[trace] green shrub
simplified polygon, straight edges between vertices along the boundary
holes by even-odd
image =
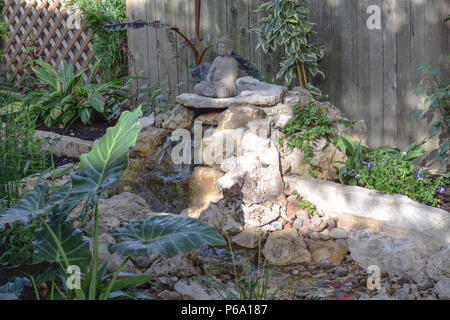
[[[88,82],[84,83],[83,79],[84,69],[76,74],[74,72],[74,67],[63,60],[59,65],[58,69],[44,62],[38,61],[41,68],[32,68],[36,75],[48,85],[47,89],[30,93],[28,97],[31,114],[37,116],[48,128],[58,123],[64,127],[68,127],[78,119],[85,124],[91,124],[96,115],[104,118],[105,120],[110,121],[117,119],[122,111],[122,107],[128,102],[128,96],[124,90],[127,89],[122,84],[123,79],[119,79],[102,84],[93,83],[94,76],[100,64],[100,60],[95,64]]]
[[[97,58],[101,59],[100,70],[99,74],[102,81],[109,81],[128,74],[127,51],[127,31],[114,32],[110,32],[101,27],[103,23],[122,21],[126,21],[126,0],[67,0],[67,7],[73,9],[80,9],[83,16],[83,20],[87,23],[82,27],[85,29],[92,29],[94,33],[94,37],[92,43]]]

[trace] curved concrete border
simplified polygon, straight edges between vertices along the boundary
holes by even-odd
[[[403,234],[419,238],[432,250],[437,250],[450,243],[450,213],[441,209],[423,205],[401,195],[383,194],[377,191],[362,188],[343,185],[324,180],[320,180],[301,176],[285,176],[284,181],[291,190],[295,190],[305,199],[315,204],[317,208],[327,214],[339,216],[339,223],[338,227],[346,230],[367,228],[376,231],[382,231],[394,236]]]

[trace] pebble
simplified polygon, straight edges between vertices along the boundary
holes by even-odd
[[[337,266],[334,271],[335,274],[339,277],[341,277],[347,275],[348,271],[346,267],[338,266]]]

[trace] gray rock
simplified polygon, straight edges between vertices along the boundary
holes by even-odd
[[[435,286],[435,290],[437,294],[440,299],[449,300],[450,300],[450,278],[448,277],[446,278],[444,278],[438,281]]]
[[[242,205],[242,210],[243,218],[245,226],[254,227],[259,227],[264,226],[276,220],[280,217],[280,213],[279,209],[275,210],[272,208],[268,208],[262,205],[254,204],[249,206],[245,205]]]
[[[360,228],[365,228],[388,232],[393,235],[401,233],[421,240],[432,250],[439,250],[443,245],[447,246],[450,240],[450,220],[446,211],[441,209],[422,205],[404,196],[387,194],[383,195],[379,192],[358,187],[347,186],[327,181],[297,176],[284,176],[285,183],[292,190],[297,190],[303,198],[315,204],[317,208],[328,214],[335,214],[339,216],[339,229],[351,230],[356,224]]]
[[[446,278],[450,277],[450,244],[441,250],[435,253],[429,257],[426,268],[428,276],[432,279],[436,281]]]
[[[243,128],[248,127],[249,123],[250,122],[257,119],[263,119],[265,116],[265,112],[261,107],[247,106],[236,106],[229,108],[220,114],[218,124],[217,130],[232,129]]]
[[[194,112],[178,104],[171,110],[171,111],[163,116],[162,123],[162,128],[172,130],[181,129],[185,129],[190,130],[192,126],[194,119]]]
[[[348,243],[352,258],[365,269],[372,265],[376,265],[380,267],[381,271],[394,275],[409,277],[421,282],[426,276],[424,271],[429,252],[425,244],[419,240],[405,236],[395,238],[383,233],[375,233],[369,230],[354,230],[349,233]]]
[[[281,102],[287,91],[285,87],[264,83],[250,77],[245,77],[237,79],[236,83],[238,87],[238,95],[231,98],[211,98],[185,93],[176,97],[176,102],[188,107],[201,108],[226,108],[232,106],[243,106],[247,105],[264,106],[273,106]]]
[[[175,276],[181,278],[192,276],[199,275],[199,270],[193,265],[192,256],[189,252],[185,254],[179,254],[172,258],[161,257],[153,263],[146,273],[152,275],[156,277],[171,277]]]
[[[213,277],[209,278],[200,276],[190,278],[181,280],[174,285],[174,290],[183,296],[183,300],[222,300],[222,296],[217,293],[215,289],[219,280]]]
[[[336,229],[331,230],[329,234],[330,237],[334,239],[347,239],[348,235],[347,231],[342,229],[334,228]]]

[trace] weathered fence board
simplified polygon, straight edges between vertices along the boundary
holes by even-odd
[[[5,65],[0,70],[6,74],[7,79],[13,82],[20,79],[23,75],[23,66],[26,61],[26,50],[25,45],[32,35],[39,38],[40,51],[44,61],[56,66],[64,59],[70,63],[74,64],[76,71],[86,67],[91,68],[93,67],[91,60],[95,53],[90,43],[93,33],[89,31],[84,31],[80,29],[70,29],[67,24],[68,13],[61,0],[5,0],[5,6],[2,12],[2,18],[7,24],[10,34],[7,39],[3,49],[5,61]]]

